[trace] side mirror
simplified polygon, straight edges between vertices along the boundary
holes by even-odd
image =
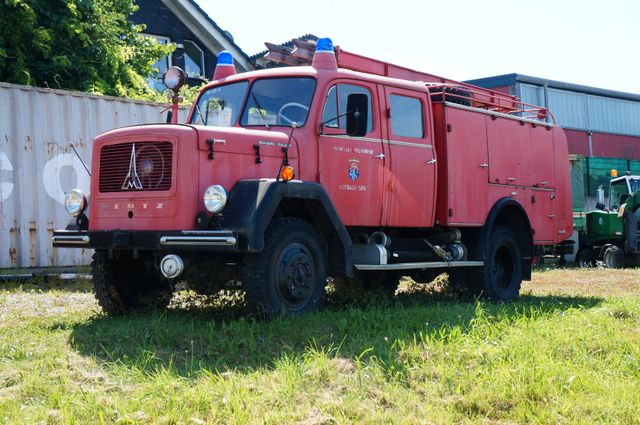
[[[347,100],[347,135],[354,137],[361,137],[367,134],[368,110],[368,95],[355,93],[353,94],[349,94]]]

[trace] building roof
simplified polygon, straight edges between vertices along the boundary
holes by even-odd
[[[227,50],[232,52],[237,65],[241,71],[246,71],[254,69],[248,56],[234,41],[230,33],[224,30],[212,19],[207,14],[194,0],[161,0],[182,22],[190,28],[193,32],[210,50],[215,51]]]
[[[286,42],[279,44],[279,46],[286,47],[290,48],[294,46],[294,40],[308,40],[317,41],[318,37],[310,33],[297,37],[294,38]],[[266,53],[268,53],[268,50],[264,50],[249,57],[248,60],[253,64],[257,64],[260,59],[263,58]]]
[[[483,87],[490,88],[509,86],[514,85],[516,82],[541,86],[580,93],[640,102],[640,95],[636,94],[599,88],[547,79],[520,74],[514,73],[464,81],[467,83]]]

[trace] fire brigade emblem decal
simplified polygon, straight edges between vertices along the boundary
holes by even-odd
[[[349,166],[348,175],[350,180],[354,181],[358,179],[360,174],[359,165],[359,161],[355,159],[351,159],[350,161],[349,159]]]
[[[131,157],[130,162],[129,171],[123,183],[122,188],[123,190],[132,189],[143,189],[143,186],[141,182],[137,172],[136,159],[136,148],[134,143],[132,147]]]

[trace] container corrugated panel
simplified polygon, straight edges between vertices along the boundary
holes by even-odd
[[[72,188],[79,187],[85,194],[89,194],[89,176],[83,165],[71,148],[71,143],[75,146],[81,158],[90,167],[92,143],[93,137],[105,131],[127,125],[164,122],[166,116],[161,113],[166,105],[117,98],[96,96],[84,93],[44,89],[0,83],[0,268],[15,268],[87,265],[90,260],[90,250],[66,249],[53,249],[51,241],[52,230],[64,228],[71,220],[64,208],[64,195]],[[188,110],[182,109],[179,122],[184,122]]]

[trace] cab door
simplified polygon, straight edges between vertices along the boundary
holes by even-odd
[[[437,161],[432,141],[432,133],[429,103],[426,93],[385,86],[381,88],[381,95],[385,97],[386,119],[383,134],[384,143],[387,154],[385,166],[387,173],[384,198],[383,225],[391,227],[432,227],[435,213],[436,167]]]
[[[383,198],[384,170],[386,160],[382,144],[378,100],[375,85],[353,80],[337,80],[327,88],[322,118],[323,128],[319,137],[319,172],[320,182],[328,193],[345,226],[379,226],[381,222]],[[346,129],[347,97],[354,92],[368,95],[367,133],[362,137],[352,137],[347,134]]]

